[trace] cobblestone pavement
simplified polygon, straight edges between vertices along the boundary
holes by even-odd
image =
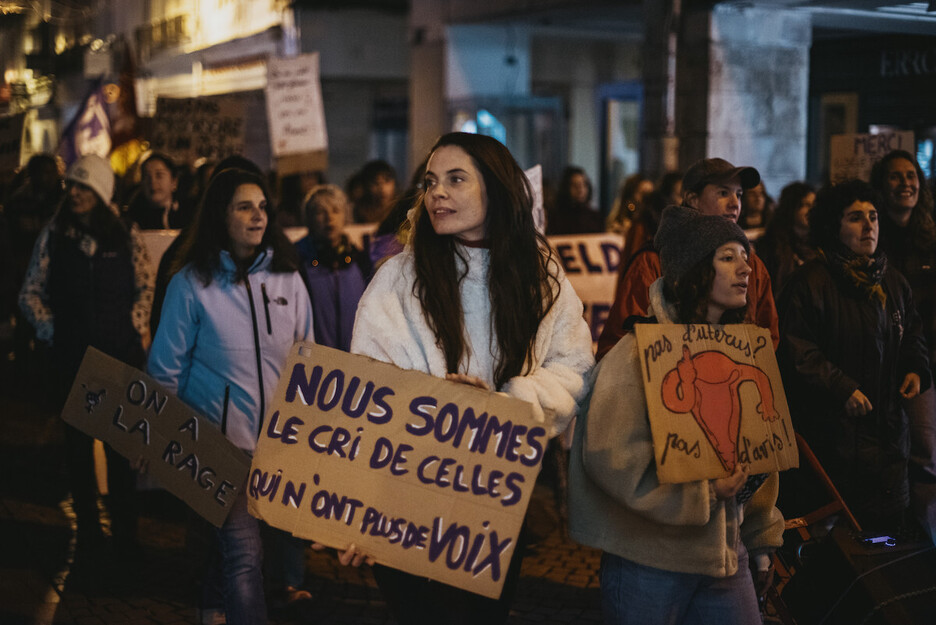
[[[186,510],[175,498],[162,491],[142,491],[140,530],[143,554],[131,558],[124,554],[112,554],[88,571],[68,563],[72,533],[62,457],[62,425],[57,415],[42,406],[41,395],[11,382],[10,368],[3,368],[0,395],[0,467],[3,485],[0,489],[0,625],[97,624],[147,624],[176,625],[197,623],[195,602],[197,585],[194,559],[186,546]],[[518,594],[512,610],[510,624],[553,623],[600,623],[597,571],[600,552],[570,542],[561,531],[552,488],[544,475],[535,489],[527,519],[535,539],[524,559]],[[356,569],[340,566],[332,553],[307,551],[307,586],[315,598],[304,613],[272,614],[272,625],[316,623],[376,625],[394,623],[367,567]]]

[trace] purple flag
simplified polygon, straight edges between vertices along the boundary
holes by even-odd
[[[88,154],[96,154],[106,159],[111,151],[111,143],[110,126],[103,86],[103,78],[99,78],[92,86],[75,116],[64,131],[58,152],[67,166],[81,156]]]

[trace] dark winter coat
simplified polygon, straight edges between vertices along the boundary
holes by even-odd
[[[881,215],[881,237],[880,248],[888,255],[888,260],[907,280],[911,288],[916,306],[921,318],[923,330],[929,350],[931,364],[936,362],[936,244],[923,248],[915,243],[911,227],[898,227],[886,213]]]
[[[142,367],[144,356],[139,334],[134,327],[132,318],[136,289],[130,237],[118,220],[114,219],[109,234],[98,239],[98,248],[91,254],[81,246],[79,239],[69,235],[68,230],[54,235],[51,249],[48,282],[49,301],[55,314],[53,352],[59,364],[72,378],[77,371],[86,348],[91,345],[135,367]]]
[[[919,373],[923,390],[930,386],[929,362],[921,325],[907,281],[896,269],[887,266],[881,282],[887,297],[885,306],[864,296],[832,272],[824,259],[818,257],[793,274],[778,300],[781,342],[778,357],[795,429],[804,437],[859,520],[890,518],[901,513],[909,503],[907,467],[910,443],[908,416],[898,391],[907,372]],[[849,417],[844,405],[857,388],[867,396],[873,408],[865,417]]]

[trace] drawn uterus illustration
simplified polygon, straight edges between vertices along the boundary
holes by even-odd
[[[665,375],[661,389],[663,405],[674,413],[691,413],[727,471],[733,471],[737,462],[738,444],[741,422],[741,403],[739,389],[742,383],[749,381],[756,385],[761,401],[755,409],[764,421],[773,421],[780,417],[774,406],[774,397],[768,376],[759,367],[736,362],[722,352],[704,351],[691,356],[688,346],[683,345],[683,355],[674,368]]]

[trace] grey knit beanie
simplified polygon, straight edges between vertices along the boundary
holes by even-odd
[[[738,241],[750,252],[750,244],[742,229],[733,221],[723,216],[705,215],[687,206],[668,206],[663,212],[653,243],[659,253],[664,277],[670,285],[675,285],[683,275],[708,255],[727,242]]]

